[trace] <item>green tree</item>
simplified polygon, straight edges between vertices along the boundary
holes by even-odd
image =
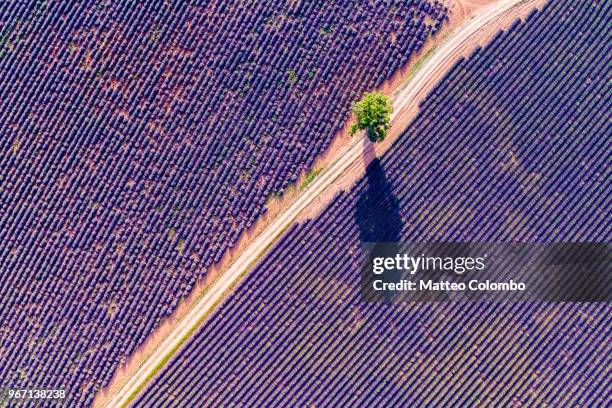
[[[381,93],[374,92],[370,93],[365,93],[362,99],[354,105],[353,110],[356,116],[357,122],[352,124],[349,130],[349,134],[353,135],[359,130],[366,129],[368,137],[372,142],[381,142],[385,137],[390,126],[390,116],[393,110],[389,98]]]

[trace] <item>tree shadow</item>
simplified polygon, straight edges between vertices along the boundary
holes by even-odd
[[[357,201],[355,211],[355,218],[359,228],[361,241],[365,243],[382,242],[399,242],[403,223],[400,213],[399,201],[394,195],[391,184],[387,178],[379,160],[374,153],[374,145],[366,139],[364,147],[363,159],[366,170],[366,177],[367,183],[366,188],[361,194]]]
[[[374,146],[368,139],[364,138],[364,148],[362,157],[366,172],[367,185],[360,195],[355,206],[354,216],[360,232],[360,240],[367,252],[365,265],[362,271],[362,287],[364,296],[369,300],[382,300],[391,301],[393,293],[374,291],[372,285],[375,280],[381,278],[386,282],[398,282],[401,278],[401,273],[397,271],[386,271],[384,275],[377,276],[372,273],[372,259],[374,255],[378,257],[385,256],[393,257],[398,252],[403,222],[400,213],[399,201],[394,194],[392,187],[379,160],[375,155]]]

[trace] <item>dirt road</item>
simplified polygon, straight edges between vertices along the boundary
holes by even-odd
[[[279,237],[315,199],[328,196],[327,191],[333,188],[333,184],[356,162],[360,162],[365,134],[353,138],[347,146],[339,151],[334,161],[319,174],[303,193],[258,236],[253,241],[226,271],[221,274],[187,314],[178,323],[174,329],[139,367],[135,374],[127,379],[116,391],[101,400],[97,400],[95,406],[114,408],[127,406],[154,376],[159,369],[174,355],[203,321],[246,274],[253,265]],[[416,105],[416,99],[431,88],[439,76],[435,74],[441,66],[447,66],[450,59],[464,51],[462,47],[480,30],[502,15],[511,11],[515,6],[532,7],[539,1],[513,0],[501,0],[481,9],[448,37],[442,44],[433,51],[394,99],[394,113],[392,117],[392,125],[397,133],[404,129],[396,129],[405,125],[401,118],[406,112],[406,105]],[[377,147],[377,154],[381,154],[385,146]],[[322,207],[326,203],[317,200]],[[389,147],[390,141],[384,144]]]

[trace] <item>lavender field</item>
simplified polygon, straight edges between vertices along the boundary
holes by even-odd
[[[408,1],[364,2],[340,0],[321,2],[215,1],[193,2],[143,1],[25,1],[0,3],[0,276],[0,375],[2,386],[66,388],[69,406],[89,406],[96,391],[109,382],[114,371],[176,307],[178,303],[266,209],[266,198],[284,192],[329,144],[348,118],[351,103],[365,90],[375,88],[409,60],[447,19],[447,10],[439,1]]]
[[[306,406],[327,407],[350,406],[529,406],[608,406],[611,397],[608,370],[611,363],[609,303],[425,303],[381,304],[363,302],[360,293],[361,243],[365,241],[584,241],[609,242],[612,235],[609,224],[612,192],[610,131],[609,2],[550,1],[545,8],[496,36],[488,45],[459,61],[423,102],[421,112],[389,151],[368,166],[365,177],[349,192],[341,193],[318,218],[292,227],[138,399],[136,407],[229,406]]]

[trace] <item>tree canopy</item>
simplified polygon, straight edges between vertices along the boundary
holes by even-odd
[[[352,124],[349,131],[352,136],[359,130],[366,129],[368,137],[372,142],[381,142],[386,136],[387,132],[390,127],[390,116],[393,110],[389,98],[381,93],[375,92],[370,93],[365,93],[362,99],[354,105],[353,110],[356,116],[357,122]]]

